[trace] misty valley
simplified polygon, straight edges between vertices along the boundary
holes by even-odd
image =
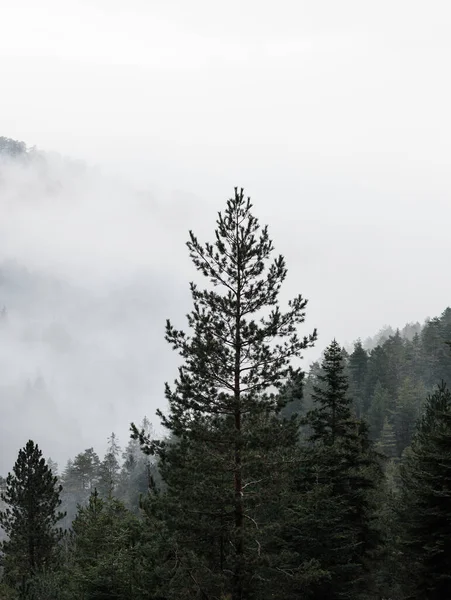
[[[228,200],[217,198],[215,211],[202,205],[212,227],[196,233],[198,207],[190,208],[181,196],[164,203],[84,165],[0,136],[0,207],[8,226],[0,225],[0,388],[2,452],[0,459],[0,598],[38,600],[447,600],[451,595],[451,388],[451,308],[444,306],[442,314],[398,327],[385,325],[370,338],[365,330],[357,340],[324,339],[309,315],[308,289],[296,280],[297,295],[285,295],[291,265],[275,250],[285,244],[259,216],[259,204],[236,187]],[[102,197],[101,208],[91,208],[91,199]],[[152,247],[152,267],[144,260]]]

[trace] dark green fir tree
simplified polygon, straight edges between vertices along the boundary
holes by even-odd
[[[424,414],[420,420],[410,448],[406,453],[401,471],[402,490],[401,521],[404,525],[406,533],[404,541],[405,556],[404,562],[410,564],[409,579],[411,586],[409,598],[414,599],[440,600],[451,597],[451,392],[444,382],[427,398]]]
[[[353,416],[352,404],[348,394],[348,379],[345,373],[345,367],[341,348],[335,339],[325,351],[322,366],[322,372],[318,377],[318,384],[314,386],[312,397],[316,406],[309,412],[306,420],[312,431],[310,440],[314,442],[319,440],[326,445],[333,445],[337,439],[344,436],[349,429],[349,424]]]
[[[366,413],[368,409],[367,400],[367,396],[365,392],[365,384],[368,362],[368,354],[363,347],[360,339],[354,344],[354,349],[349,358],[348,365],[350,376],[350,389],[354,403],[355,409],[358,416],[360,416]]]
[[[121,502],[115,498],[101,499],[95,489],[86,506],[80,506],[72,527],[68,568],[68,585],[71,592],[70,599],[81,598],[88,600],[133,600],[137,598],[156,598],[148,587],[150,579],[142,568],[143,548],[142,524],[136,516],[129,512]]]
[[[368,434],[368,425],[354,416],[352,401],[348,394],[348,384],[342,350],[335,339],[326,350],[322,364],[322,373],[318,378],[318,385],[314,387],[313,399],[316,406],[306,415],[305,422],[310,430],[310,466],[300,484],[312,493],[322,492],[322,508],[314,516],[322,544],[312,558],[317,559],[322,568],[330,574],[330,579],[319,589],[315,591],[315,598],[357,598],[371,586],[371,563],[379,547],[380,541],[375,520],[376,509],[373,497],[374,491],[382,477],[382,471]],[[324,497],[324,489],[328,489],[329,496]]]
[[[30,580],[51,569],[55,562],[58,543],[63,534],[57,523],[65,516],[59,511],[61,486],[57,484],[57,479],[49,468],[38,446],[31,440],[20,451],[12,472],[7,475],[5,492],[0,495],[6,506],[5,510],[0,512],[0,524],[9,538],[2,543],[2,560],[5,582],[18,589],[24,594]]]
[[[380,436],[384,426],[384,424],[388,410],[391,405],[391,401],[388,392],[379,381],[378,381],[371,399],[371,401],[367,416],[368,423],[370,427],[370,432],[372,440],[377,440]]]

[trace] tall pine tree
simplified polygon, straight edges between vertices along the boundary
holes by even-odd
[[[162,472],[175,508],[183,505],[185,522],[190,517],[192,532],[204,532],[204,560],[195,559],[187,571],[195,591],[191,597],[209,597],[206,587],[213,585],[211,595],[224,593],[234,600],[255,597],[255,571],[259,556],[257,509],[269,487],[274,466],[270,459],[279,440],[284,443],[282,431],[273,435],[272,418],[281,408],[277,395],[271,392],[281,386],[293,372],[290,362],[300,356],[303,350],[315,343],[316,331],[304,339],[298,336],[297,327],[304,322],[306,302],[300,295],[290,302],[286,313],[281,312],[278,300],[279,292],[287,274],[284,258],[280,255],[272,261],[273,245],[266,226],[261,228],[244,193],[235,189],[235,196],[228,201],[225,213],[219,213],[214,243],[200,244],[192,231],[187,245],[195,268],[213,284],[201,291],[195,283],[190,284],[194,307],[187,319],[191,334],[175,329],[168,320],[166,328],[166,339],[185,361],[173,388],[166,384],[169,414],[158,413],[164,426],[178,441],[169,448],[141,436],[141,442],[152,452],[158,453],[162,461]],[[135,437],[140,433],[132,425]]]
[[[363,347],[360,339],[354,344],[354,349],[349,358],[350,385],[357,414],[360,416],[366,413],[368,409],[367,403],[366,401],[367,397],[365,393],[365,380],[367,371],[368,355],[366,351]]]
[[[109,438],[106,452],[103,461],[99,464],[97,489],[101,498],[111,498],[118,485],[120,468],[119,462],[119,458],[121,450],[115,433],[113,432]]]

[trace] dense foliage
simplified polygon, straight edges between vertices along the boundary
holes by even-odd
[[[451,392],[443,381],[429,397],[401,472],[402,476],[402,507],[401,514],[405,528],[404,550],[411,564],[415,567],[411,575],[411,598],[435,600],[451,597],[451,408]]]
[[[54,566],[58,543],[62,536],[62,530],[56,525],[64,516],[58,509],[61,503],[60,496],[61,488],[45,460],[39,447],[31,440],[20,451],[12,472],[6,478],[5,492],[0,495],[6,506],[5,510],[0,511],[0,524],[8,537],[1,545],[2,555],[3,578],[6,583],[24,593],[32,580]]]

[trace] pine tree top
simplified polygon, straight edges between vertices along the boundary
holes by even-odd
[[[336,437],[349,428],[349,424],[352,418],[351,400],[348,395],[348,381],[345,371],[344,359],[342,349],[335,338],[330,345],[326,348],[321,366],[321,373],[317,375],[318,385],[313,386],[312,398],[316,407],[308,413],[306,419],[312,430],[311,441],[321,440],[333,444]]]
[[[280,388],[295,371],[291,365],[291,360],[301,357],[303,350],[313,345],[316,339],[316,331],[302,338],[298,333],[298,326],[304,323],[307,301],[300,295],[289,302],[287,312],[282,312],[279,303],[280,289],[288,274],[283,255],[273,257],[274,247],[266,226],[261,227],[253,213],[250,198],[245,198],[243,190],[235,189],[235,195],[228,200],[225,211],[218,213],[214,242],[202,244],[190,230],[187,245],[194,266],[208,281],[206,288],[201,290],[195,282],[189,283],[194,307],[188,315],[188,332],[176,329],[168,319],[166,326],[166,339],[184,360],[173,389],[166,383],[166,395],[170,408],[169,416],[157,411],[163,423],[174,435],[181,435],[212,419],[231,417],[236,413],[238,404],[243,415],[266,410],[278,411],[280,407],[274,391]],[[135,437],[139,436],[138,430],[132,426]]]

